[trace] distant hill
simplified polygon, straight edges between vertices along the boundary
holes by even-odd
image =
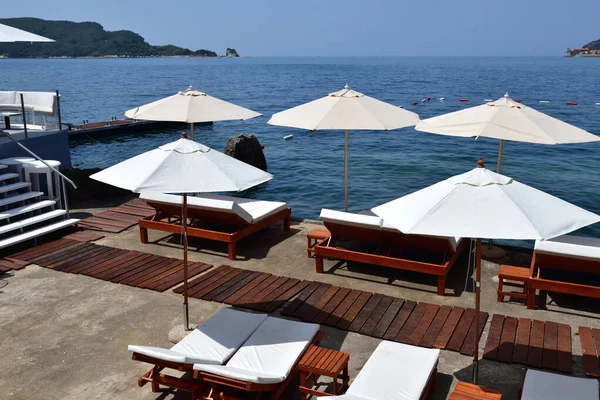
[[[593,41],[582,46],[583,48],[587,48],[591,50],[600,50],[600,38],[599,40]]]
[[[0,23],[24,30],[53,39],[56,43],[0,43],[0,55],[13,58],[50,57],[87,57],[120,56],[140,57],[149,56],[198,56],[217,57],[216,53],[212,51],[203,49],[194,51],[173,45],[155,46],[148,44],[142,36],[129,30],[107,31],[100,24],[92,22],[50,21],[34,18],[12,18],[8,19],[0,19]]]

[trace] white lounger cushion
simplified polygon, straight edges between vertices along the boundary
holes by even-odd
[[[440,353],[440,349],[428,349],[394,342],[382,341],[370,357],[353,382],[345,395],[329,397],[327,399],[354,400],[419,400],[436,365]]]
[[[522,400],[599,400],[599,385],[598,380],[594,379],[581,378],[534,370],[527,370],[523,385]]]
[[[600,260],[600,239],[568,235],[564,235],[545,241],[536,240],[535,245],[535,251],[540,253],[553,254],[570,257],[588,259],[593,259]]]
[[[258,314],[239,311],[228,308],[224,308],[205,321],[169,350],[157,347],[129,345],[128,350],[166,361],[190,364],[201,363],[220,365],[225,363],[243,344],[267,318],[267,314]]]
[[[343,225],[360,227],[364,228],[381,230],[383,220],[376,216],[365,215],[343,212],[327,209],[321,209],[320,218],[323,222],[329,222]]]
[[[191,208],[229,213],[237,215],[249,224],[255,223],[286,208],[288,204],[281,202],[273,202],[224,196],[212,194],[207,194],[199,196],[188,196],[188,207]],[[167,194],[141,193],[140,199],[166,204],[175,205],[182,205],[182,196]]]
[[[284,381],[288,376],[299,358],[311,342],[318,331],[320,325],[292,321],[279,318],[269,317],[261,325],[234,355],[225,366],[195,364],[194,369],[233,379],[262,384],[277,383]]]

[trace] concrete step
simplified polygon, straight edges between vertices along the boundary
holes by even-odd
[[[77,224],[81,220],[72,218],[54,223],[31,231],[26,232],[22,234],[10,237],[6,239],[0,240],[0,248],[8,247],[28,240],[33,239],[58,230]]]
[[[0,186],[0,194],[7,193],[13,191],[15,191],[20,189],[29,188],[32,184],[28,182],[18,182],[16,183],[10,184],[2,186]]]
[[[0,234],[5,234],[9,232],[21,229],[28,226],[33,225],[56,218],[66,215],[66,210],[58,209],[59,210],[54,210],[38,215],[5,225],[0,227]]]
[[[45,193],[42,192],[29,192],[21,194],[12,196],[0,199],[0,207],[5,206],[16,203],[40,197]]]
[[[26,213],[38,210],[55,205],[57,201],[51,200],[44,200],[42,201],[15,208],[4,211],[0,211],[0,221],[9,218]]]

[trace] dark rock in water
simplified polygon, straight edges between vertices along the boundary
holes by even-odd
[[[226,51],[226,57],[230,57],[232,58],[236,57],[240,57],[236,50],[232,48],[227,48]]]
[[[267,163],[261,146],[256,136],[251,134],[243,134],[238,136],[232,137],[228,140],[224,153],[239,160],[254,166],[265,171],[267,170]]]

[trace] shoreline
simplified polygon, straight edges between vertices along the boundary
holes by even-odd
[[[252,58],[252,56],[241,56],[237,57],[223,56],[192,56],[188,55],[170,56],[120,56],[116,56],[108,55],[106,56],[85,56],[77,57],[65,56],[33,57],[10,57],[0,56],[0,60],[5,59],[36,59],[34,60],[43,59],[138,59],[153,58],[151,59],[160,58],[168,58],[166,59],[175,58],[175,59],[182,58],[186,58],[219,59],[223,58],[232,59]]]

